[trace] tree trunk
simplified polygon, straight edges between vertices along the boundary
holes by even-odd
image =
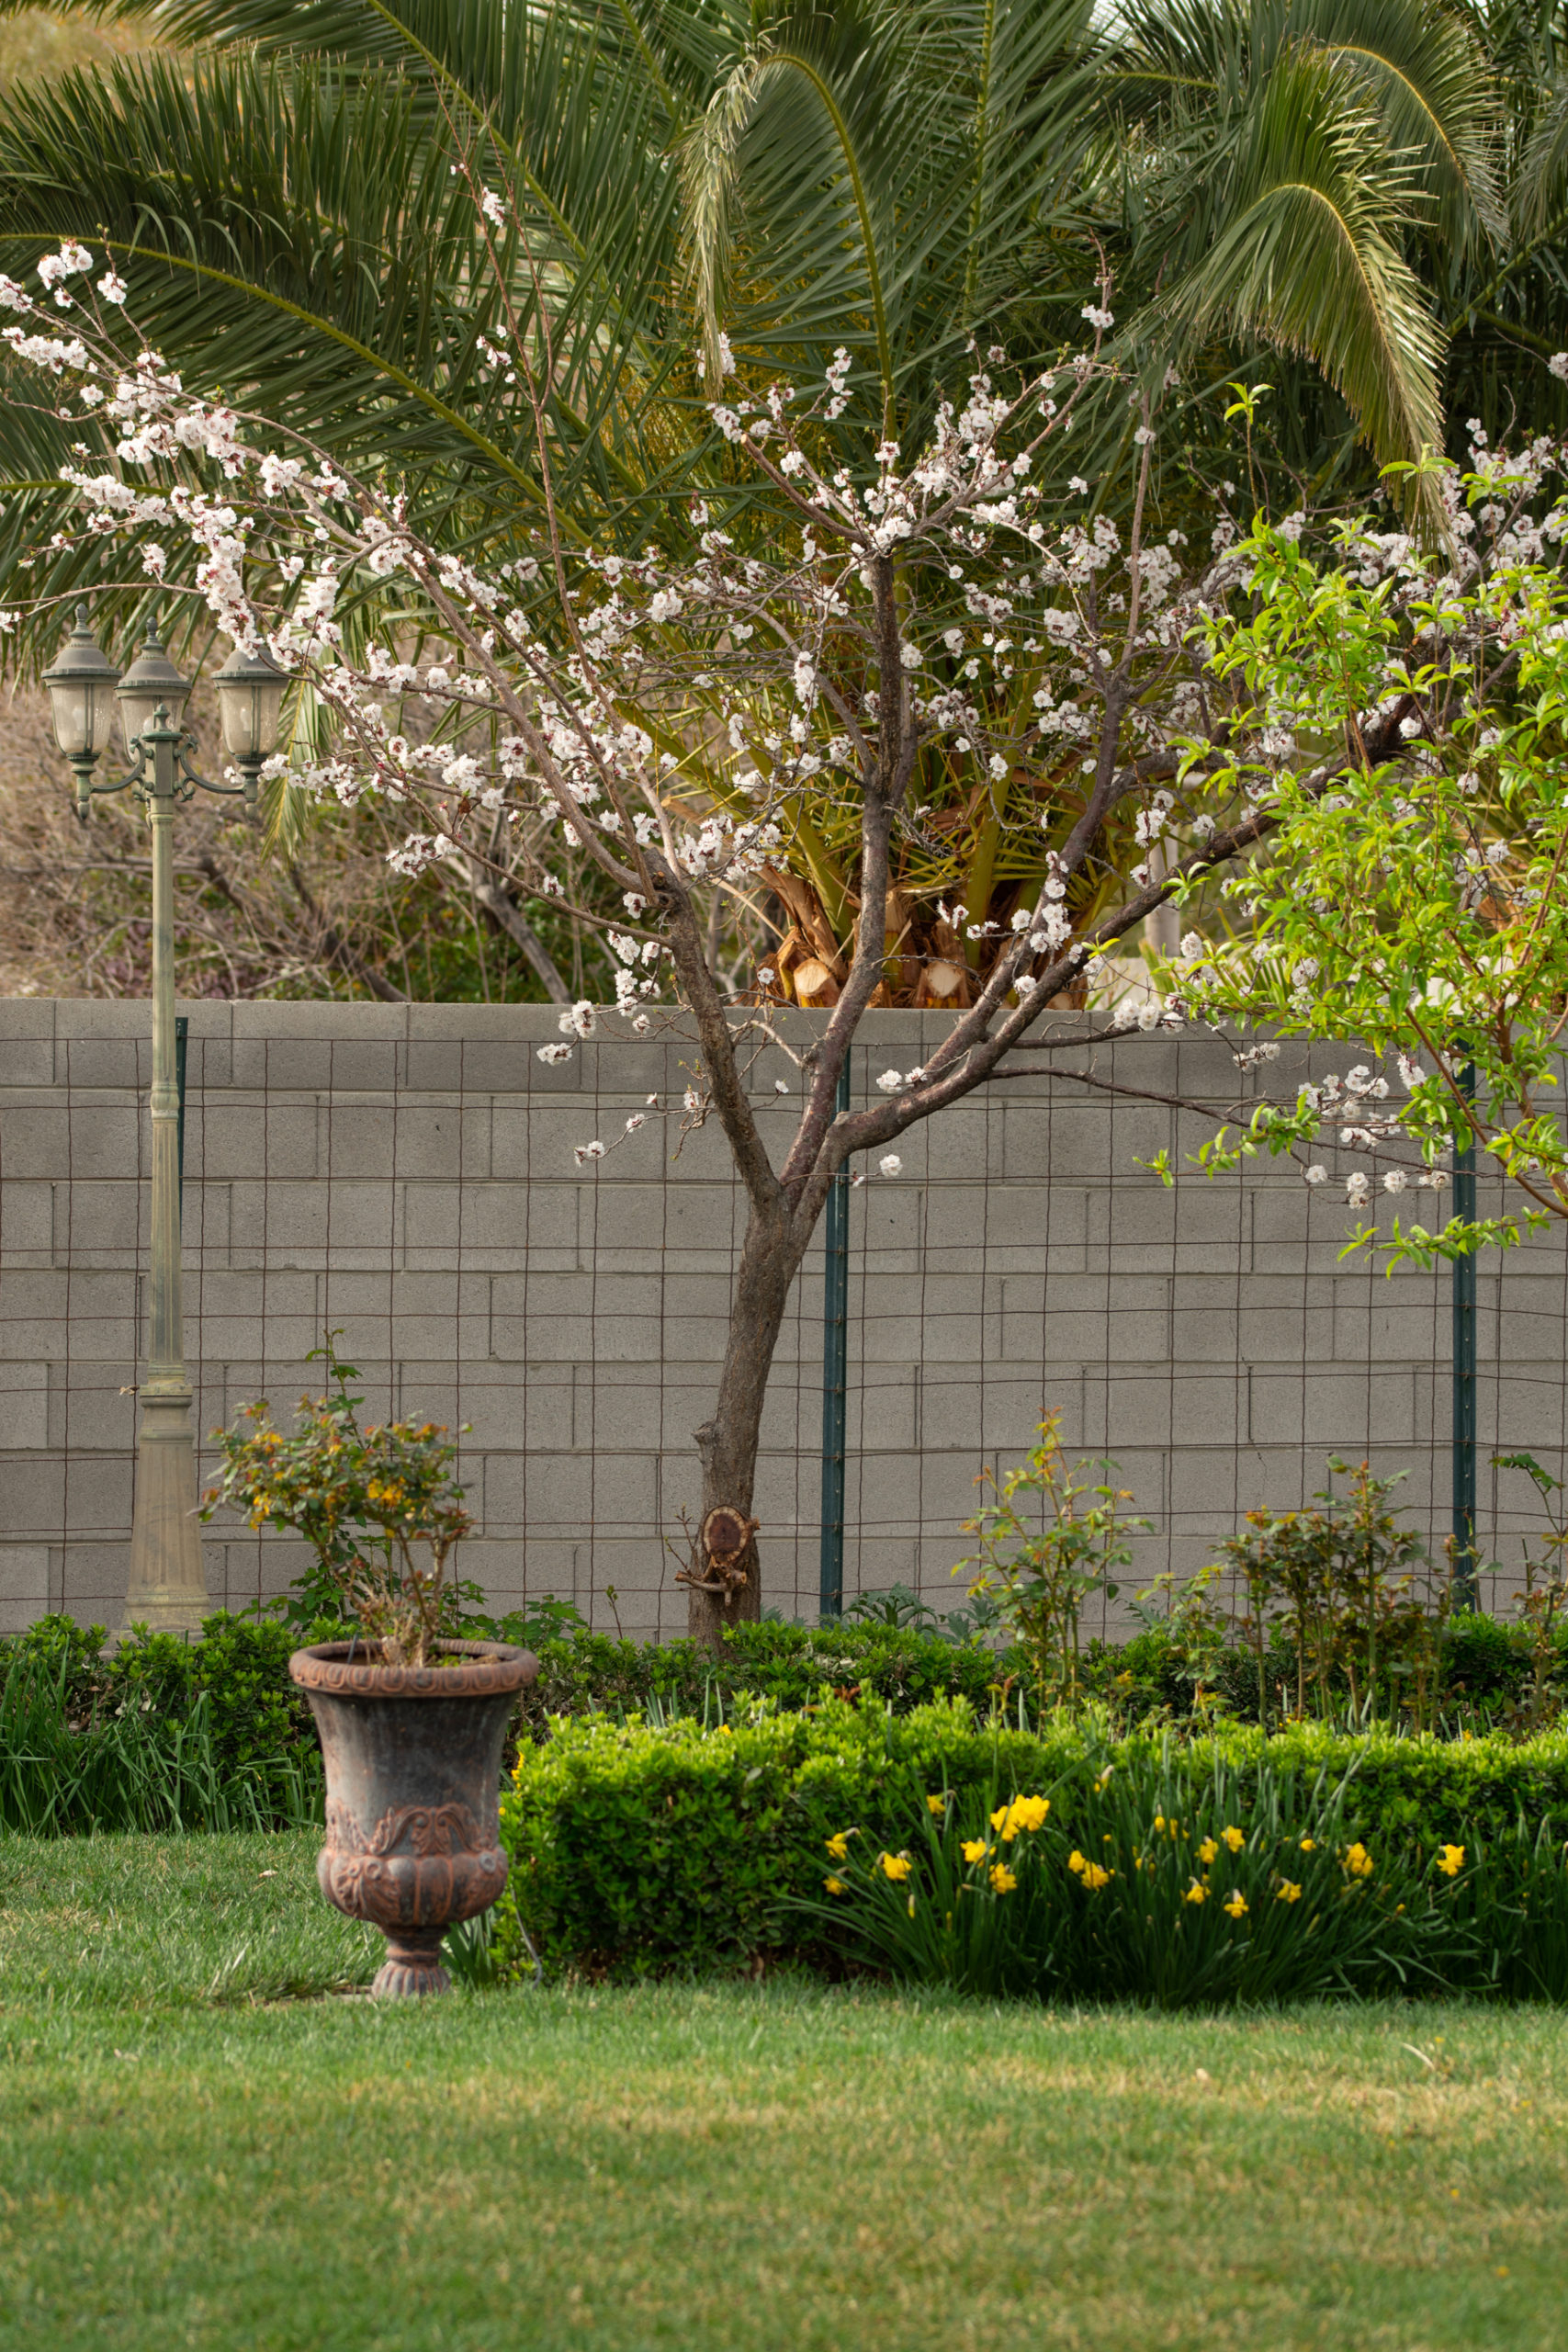
[[[688,1634],[716,1652],[725,1626],[760,1618],[760,1566],[755,1534],[750,1530],[761,1422],[771,1370],[793,1280],[804,1253],[783,1200],[770,1212],[753,1209],[749,1218],[732,1302],[726,1351],[712,1419],[694,1431],[702,1469],[701,1519],[689,1584]],[[710,1551],[706,1532],[713,1513],[733,1514],[745,1532],[743,1546],[733,1555]]]

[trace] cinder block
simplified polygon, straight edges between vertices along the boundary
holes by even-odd
[[[0,1456],[0,1532],[6,1538],[38,1541],[59,1537],[64,1521],[65,1471],[62,1460],[47,1456],[30,1459],[21,1455]],[[85,1527],[95,1522],[78,1518],[73,1523]]]
[[[216,1102],[205,1106],[197,1130],[186,1133],[192,1170],[206,1179],[254,1179],[265,1173],[270,1179],[314,1180],[320,1170],[319,1115],[314,1103]]]
[[[727,1319],[665,1313],[654,1335],[652,1360],[677,1365],[709,1365],[716,1371],[722,1361],[728,1339]]]
[[[659,1040],[618,1039],[603,1035],[583,1056],[584,1076],[601,1096],[626,1097],[635,1103],[653,1091],[664,1091],[671,1083],[667,1061]],[[685,1058],[695,1060],[695,1040],[685,1051]]]
[[[613,1319],[530,1315],[526,1317],[494,1317],[491,1327],[491,1352],[499,1358],[562,1364],[610,1362],[657,1363],[661,1353],[660,1321],[657,1316],[618,1317]]]
[[[55,1075],[55,1047],[51,1033],[47,1030],[28,1036],[0,1033],[0,1089],[41,1090],[53,1086]]]
[[[509,1182],[581,1182],[574,1156],[576,1148],[596,1138],[605,1140],[600,1125],[614,1115],[617,1132],[626,1115],[574,1093],[570,1100],[532,1101],[524,1105],[498,1102],[493,1112],[491,1172],[495,1179]],[[644,1164],[635,1172],[654,1179],[660,1172],[657,1158],[650,1166]],[[629,1155],[622,1152],[616,1159],[624,1163]]]
[[[135,1396],[128,1393],[131,1366],[103,1368],[72,1364],[70,1387],[66,1387],[64,1365],[41,1368],[48,1385],[47,1393],[40,1382],[39,1411],[47,1402],[46,1433],[34,1442],[73,1454],[82,1452],[129,1454],[134,1445],[137,1418]]]
[[[581,1442],[574,1419],[573,1381],[531,1376],[516,1386],[464,1378],[464,1418],[474,1425],[473,1445],[481,1449],[524,1453],[568,1451]]]
[[[151,1012],[142,1002],[134,1033],[115,1037],[107,1035],[62,1037],[56,1065],[63,1064],[63,1082],[73,1091],[141,1092],[150,1082]]]
[[[4,1153],[3,1170],[6,1185],[18,1179],[49,1181],[61,1175],[72,1163],[69,1113],[62,1103],[47,1107],[29,1105],[7,1106],[0,1130],[0,1148]],[[131,1166],[135,1165],[134,1114],[130,1114],[130,1125],[127,1135]]]
[[[1371,1302],[1337,1299],[1333,1314],[1333,1356],[1337,1363],[1359,1365],[1369,1363],[1445,1363],[1451,1361],[1452,1331],[1451,1290],[1446,1278],[1439,1295],[1431,1283],[1419,1277],[1410,1286],[1428,1293],[1424,1298],[1388,1297],[1391,1286],[1380,1273],[1378,1292]]]
[[[113,1180],[78,1179],[53,1184],[51,1247],[55,1262],[74,1267],[125,1262],[134,1270],[137,1250],[143,1239],[142,1221],[151,1207],[142,1201],[143,1188],[133,1172],[127,1178]]]
[[[51,1039],[55,1034],[57,1007],[54,1000],[44,997],[0,997],[0,1042],[23,1041],[40,1037]]]
[[[47,1544],[16,1544],[0,1542],[0,1632],[17,1632],[48,1611],[50,1599],[50,1550]]]
[[[1252,1372],[1249,1434],[1258,1441],[1296,1442],[1361,1457],[1374,1440],[1381,1445],[1408,1443],[1414,1436],[1414,1393],[1410,1372],[1387,1370],[1372,1374],[1308,1372],[1303,1377],[1258,1370]]]
[[[130,1534],[131,1528],[134,1456],[84,1456],[73,1451],[65,1462],[63,1506],[59,1519],[51,1518],[50,1525],[91,1533]],[[38,1464],[35,1473],[40,1482],[40,1500],[45,1491],[52,1498],[54,1464]]]
[[[1223,1363],[1238,1363],[1242,1361],[1239,1321],[1235,1309],[1235,1291],[1194,1300],[1190,1296],[1195,1285],[1187,1283],[1173,1300],[1169,1319],[1168,1347],[1170,1359],[1178,1364]],[[1207,1283],[1201,1287],[1213,1294],[1217,1286]]]
[[[446,1046],[412,1040],[406,1050],[406,1083],[414,1089],[446,1087],[464,1100],[499,1096],[507,1098],[526,1097],[537,1087],[547,1091],[553,1067],[537,1062],[537,1047],[529,1042],[467,1035]],[[525,1008],[508,1007],[456,1009],[512,1013]],[[570,1064],[564,1069],[570,1082],[574,1073]]]
[[[580,1454],[552,1453],[525,1457],[491,1456],[486,1460],[483,1487],[484,1526],[493,1537],[504,1528],[527,1526],[542,1534],[558,1534],[575,1540],[600,1527],[652,1526],[656,1519],[655,1459],[648,1454],[604,1453]]]
[[[136,1280],[132,1273],[76,1272],[71,1280],[69,1324],[63,1309],[64,1279],[62,1275],[61,1305],[53,1316],[31,1315],[21,1286],[48,1278],[19,1271],[5,1278],[5,1313],[0,1321],[0,1357],[71,1362],[79,1364],[112,1363],[123,1366],[128,1378],[137,1352]]]
[[[14,1180],[0,1160],[0,1261],[7,1270],[21,1264],[48,1265],[54,1250],[55,1185],[48,1182]],[[4,1145],[4,1122],[0,1120],[0,1149]]]
[[[62,1042],[141,1036],[149,1032],[150,1011],[147,1000],[135,998],[56,999],[54,1007],[56,1037]]]

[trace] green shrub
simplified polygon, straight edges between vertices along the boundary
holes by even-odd
[[[43,1835],[104,1829],[272,1827],[322,1818],[322,1770],[312,1720],[286,1668],[296,1638],[274,1621],[219,1613],[205,1621],[200,1642],[140,1631],[106,1657],[104,1628],[81,1629],[62,1617],[47,1618],[0,1644],[0,1826]]]
[[[547,1742],[525,1748],[502,1805],[502,1835],[514,1866],[501,1908],[503,1950],[511,1920],[526,1928],[550,1968],[621,1975],[734,1969],[788,1955],[828,1968],[865,1957],[863,1932],[835,1926],[824,1880],[839,1871],[828,1841],[852,1829],[855,1851],[912,1850],[931,1797],[946,1795],[963,1823],[999,1795],[1035,1792],[1051,1797],[1052,1837],[1091,1856],[1109,1832],[1130,1858],[1134,1822],[1205,1820],[1223,1796],[1250,1839],[1260,1822],[1324,1823],[1329,1842],[1366,1844],[1384,1871],[1427,1883],[1441,1847],[1465,1845],[1469,1876],[1444,1888],[1443,1981],[1568,1991],[1568,1964],[1543,1956],[1540,1936],[1568,1944],[1559,1903],[1568,1819],[1568,1736],[1557,1732],[1517,1745],[1495,1736],[1450,1742],[1375,1733],[1353,1737],[1311,1725],[1271,1736],[1243,1726],[1183,1742],[1148,1733],[1118,1739],[1058,1718],[1035,1734],[977,1726],[968,1705],[952,1701],[899,1713],[830,1701],[806,1713],[752,1710],[726,1725],[563,1721]],[[1414,1928],[1390,1932],[1381,1962],[1343,1953],[1322,1981],[1430,1982]],[[1097,1962],[1092,1982],[1158,1998],[1146,1940],[1115,1974]],[[1521,1902],[1534,1876],[1540,1936],[1530,1944]],[[1262,1981],[1253,1975],[1213,1978],[1209,1997]],[[1484,1931],[1468,1911],[1486,1893]]]
[[[539,1736],[553,1717],[601,1710],[705,1715],[743,1698],[765,1699],[786,1710],[804,1707],[833,1690],[884,1702],[900,1712],[943,1698],[957,1697],[983,1714],[989,1713],[995,1690],[1016,1679],[1024,1664],[1021,1654],[999,1655],[976,1641],[958,1642],[907,1625],[837,1621],[817,1627],[771,1621],[727,1629],[720,1657],[688,1640],[642,1644],[546,1621],[543,1629],[521,1614],[500,1620],[469,1621],[492,1634],[536,1649],[541,1674],[524,1698],[524,1717]]]

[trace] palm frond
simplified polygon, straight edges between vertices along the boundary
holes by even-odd
[[[1219,322],[1313,357],[1347,401],[1379,461],[1407,460],[1442,446],[1442,417],[1437,385],[1442,341],[1418,279],[1385,231],[1409,217],[1416,192],[1408,169],[1389,155],[1380,125],[1340,66],[1314,44],[1303,43],[1279,58],[1227,160],[1221,229],[1207,257],[1164,299],[1165,316],[1201,334]]]
[[[840,342],[876,373],[886,406],[914,380],[949,371],[998,283],[1017,295],[1021,253],[1072,213],[1065,196],[1090,111],[1095,56],[1089,8],[1077,0],[969,0],[955,7],[922,0],[895,7],[840,0],[777,14],[732,67],[683,151],[687,266],[710,347],[722,322],[736,341],[814,368]]]
[[[1417,173],[1419,184],[1438,201],[1437,226],[1445,243],[1459,250],[1478,238],[1501,245],[1508,235],[1506,209],[1498,182],[1498,115],[1496,89],[1479,45],[1462,20],[1438,0],[1295,0],[1285,27],[1287,39],[1313,39],[1346,65],[1380,116],[1387,143]]]

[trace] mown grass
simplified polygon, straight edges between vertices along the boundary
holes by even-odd
[[[483,2352],[587,2346],[606,2352],[968,2352],[1239,2347],[1257,2352],[1556,2352],[1568,2268],[1559,2221],[1568,2186],[1568,2041],[1559,2011],[1457,2005],[1318,2007],[1211,2018],[1030,2007],[797,1983],[479,1994],[385,2008],[355,1995],[375,1951],[320,1903],[310,1837],[0,1841],[0,2346],[129,2352]]]

